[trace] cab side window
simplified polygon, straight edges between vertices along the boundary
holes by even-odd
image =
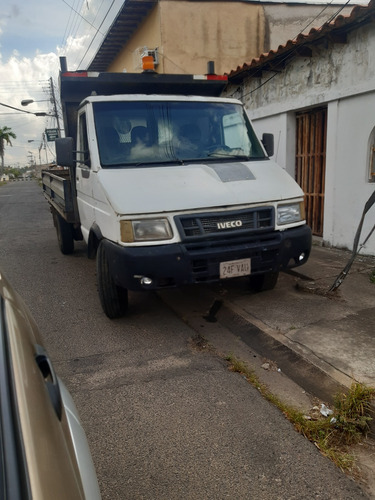
[[[78,162],[89,166],[89,159],[88,138],[87,133],[86,114],[82,113],[79,117],[79,129],[78,144],[78,148],[77,156]]]

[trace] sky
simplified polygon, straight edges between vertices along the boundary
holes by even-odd
[[[30,112],[17,111],[0,105],[0,127],[9,126],[17,137],[5,150],[5,166],[24,167],[31,162],[46,163],[54,160],[54,142],[43,142],[43,133],[46,128],[57,128],[56,119],[52,117],[36,117],[32,112],[41,112],[54,113],[50,100],[51,92],[51,82],[57,96],[58,88],[59,56],[66,56],[69,70],[86,69],[96,52],[105,35],[123,4],[123,0],[7,0],[1,8],[0,15],[0,103]],[[21,106],[21,101],[27,99],[37,101],[25,107]],[[358,3],[368,4],[368,0],[351,0],[351,4]],[[324,0],[314,0],[313,3],[331,3]],[[332,0],[334,4],[343,3],[339,0]]]
[[[68,70],[86,69],[123,3],[123,0],[9,0],[2,5],[0,13],[0,103],[8,105],[28,112],[17,111],[0,105],[0,127],[9,126],[18,138],[12,140],[12,146],[5,147],[5,166],[18,166],[23,167],[33,161],[39,164],[52,161],[54,157],[54,142],[43,142],[43,133],[46,128],[57,128],[56,119],[52,117],[36,117],[32,112],[45,112],[53,114],[53,107],[50,101],[51,81],[57,96],[58,92],[59,56],[67,56]],[[25,99],[32,99],[38,101],[23,107],[20,102]]]

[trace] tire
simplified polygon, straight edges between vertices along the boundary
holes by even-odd
[[[97,270],[97,279],[99,296],[102,308],[107,317],[111,319],[121,318],[126,312],[128,308],[128,291],[121,287],[117,286],[110,272],[105,247],[102,241],[98,247],[96,260]]]
[[[249,280],[250,288],[256,292],[260,292],[274,289],[276,285],[278,280],[279,274],[278,272],[270,272],[262,274],[254,275],[250,275]]]
[[[57,212],[53,212],[53,216],[56,229],[59,247],[61,252],[65,255],[72,254],[74,251],[74,239],[73,226],[65,221]]]

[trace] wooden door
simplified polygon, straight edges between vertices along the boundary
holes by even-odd
[[[326,149],[327,108],[319,108],[296,114],[296,180],[305,193],[306,219],[308,224],[311,228],[314,235],[323,236],[324,204]]]

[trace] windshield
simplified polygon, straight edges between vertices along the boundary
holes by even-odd
[[[238,159],[243,161],[247,160],[265,158],[265,155],[241,105],[234,103],[183,101],[111,101],[94,103],[94,114],[100,158],[103,167],[144,165],[166,163],[185,163],[189,161],[231,160]]]

